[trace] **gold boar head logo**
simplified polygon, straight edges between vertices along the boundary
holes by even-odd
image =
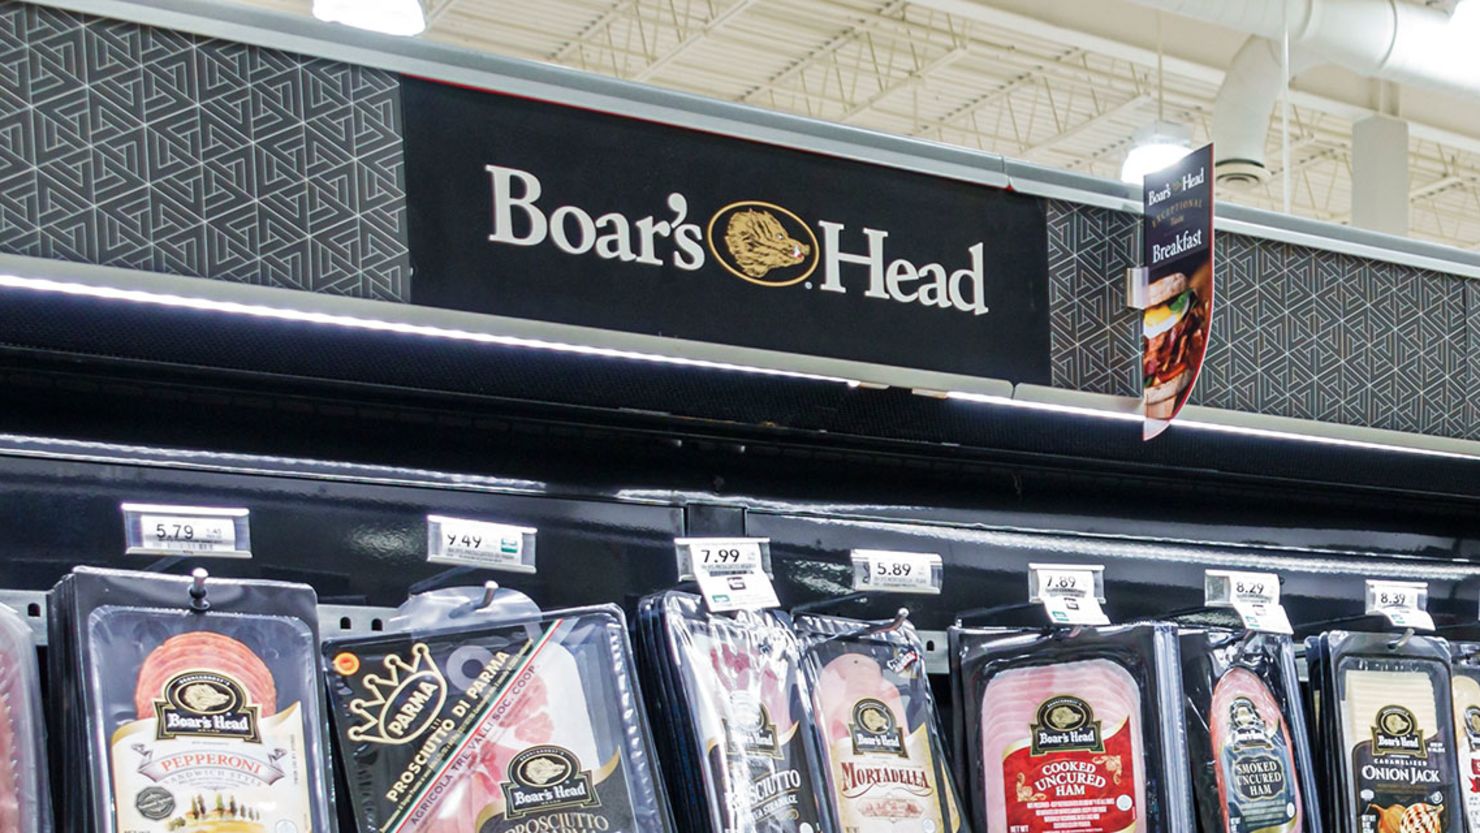
[[[717,259],[727,271],[749,282],[764,286],[781,287],[796,284],[810,276],[816,266],[817,240],[810,228],[795,214],[774,204],[756,201],[736,202],[716,212],[709,224],[708,242]]]

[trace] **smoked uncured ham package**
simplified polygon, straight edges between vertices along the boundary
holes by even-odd
[[[333,830],[332,797],[317,651],[316,596],[308,585],[210,578],[200,584],[187,577],[79,567],[61,581],[52,597],[54,680],[66,681],[75,692],[61,707],[63,736],[72,740],[66,807],[86,807],[64,819],[69,830],[112,833],[307,833]]]
[[[963,739],[957,744],[967,757],[964,789],[969,793],[977,833],[1184,833],[1194,828],[1177,638],[1174,628],[1163,623],[1019,633],[955,628],[953,665]]]
[[[912,627],[870,632],[869,622],[802,614],[793,622],[802,644],[802,670],[812,702],[811,738],[821,763],[824,802],[839,833],[959,833],[964,822],[944,750],[939,717],[924,666],[924,648]]]
[[[41,709],[39,673],[30,629],[22,618],[8,607],[0,604],[0,830],[9,833],[49,833],[51,818],[44,751],[45,743]]]
[[[1453,647],[1454,654],[1453,671],[1453,712],[1458,763],[1466,817],[1470,833],[1480,833],[1480,663],[1480,643],[1456,643]]]
[[[492,605],[481,604],[474,589],[460,588],[412,597],[382,635],[331,640],[324,648],[334,720],[356,819],[361,833],[667,833],[670,823],[634,671],[626,621],[619,607],[605,606],[541,612],[520,594],[501,589]]]
[[[1435,637],[1332,631],[1311,639],[1307,652],[1314,701],[1319,703],[1321,745],[1326,755],[1325,800],[1328,810],[1330,833],[1463,833],[1466,827],[1456,748],[1450,648],[1445,640]]]
[[[698,595],[670,592],[644,598],[639,608],[639,633],[646,675],[655,691],[652,713],[663,748],[665,771],[675,788],[675,808],[682,829],[691,833],[818,833],[821,829],[818,795],[820,778],[806,748],[805,725],[809,718],[800,675],[800,647],[786,615],[775,611],[710,614]]]
[[[1191,766],[1201,833],[1322,833],[1318,802],[1318,793],[1291,639],[1287,636],[1218,628],[1183,628],[1180,640]]]

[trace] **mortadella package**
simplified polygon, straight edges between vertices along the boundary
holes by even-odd
[[[316,596],[311,587],[291,583],[177,576],[78,567],[53,591],[53,677],[74,691],[61,706],[62,734],[69,742],[65,829],[93,833],[286,833],[313,833],[334,830],[329,760],[324,741],[323,678],[318,674]]]
[[[1325,762],[1329,833],[1463,833],[1466,828],[1454,731],[1451,654],[1445,639],[1424,636],[1331,631],[1307,641],[1313,702],[1318,703]]]
[[[324,647],[334,722],[346,768],[350,796],[361,833],[667,833],[671,826],[638,685],[624,615],[613,605],[542,612],[524,595],[501,589],[485,604],[481,588],[454,588],[416,596],[403,605],[382,634],[331,640]]]
[[[925,650],[913,628],[906,622],[897,628],[840,618],[801,614],[793,623],[803,645],[802,670],[812,701],[811,737],[821,763],[825,802],[840,833],[959,833],[964,823],[944,751],[939,718],[924,665]]]
[[[1180,640],[1191,766],[1201,833],[1322,833],[1315,776],[1295,662],[1293,644],[1288,636],[1229,629],[1182,628]]]
[[[952,636],[954,672],[966,776],[975,827],[981,833],[1184,833],[1193,829],[1194,816],[1189,779],[1183,697],[1175,628],[1164,623],[1008,632],[955,628]]]
[[[800,670],[800,646],[786,615],[775,610],[709,614],[700,596],[674,591],[644,598],[639,609],[639,631],[650,685],[656,689],[652,711],[664,749],[666,771],[675,787],[675,804],[682,829],[691,833],[818,833],[821,829],[820,778],[808,752],[805,728],[810,718]]]

